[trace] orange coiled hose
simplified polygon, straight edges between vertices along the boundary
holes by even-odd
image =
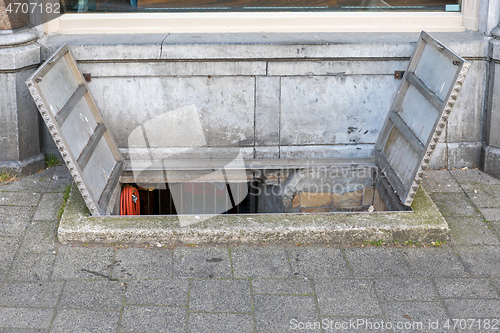
[[[121,194],[120,205],[120,215],[140,215],[140,205],[139,194],[137,189],[129,185],[125,185],[122,190]]]

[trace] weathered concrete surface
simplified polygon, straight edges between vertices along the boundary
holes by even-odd
[[[238,331],[250,332],[255,328],[257,332],[300,331],[291,324],[295,318],[312,323],[325,320],[328,325],[349,325],[349,320],[380,323],[386,318],[392,323],[433,322],[439,317],[442,328],[447,319],[471,317],[480,318],[497,318],[500,311],[500,244],[488,245],[469,243],[465,237],[459,245],[452,239],[441,247],[393,245],[385,246],[333,246],[329,244],[313,245],[299,243],[287,246],[197,246],[193,244],[168,248],[156,243],[152,246],[92,245],[65,245],[58,243],[54,221],[36,222],[28,220],[28,226],[17,236],[5,235],[0,227],[0,326],[4,332],[115,332],[125,328],[136,331],[185,331],[211,333]],[[0,187],[3,196],[23,192],[19,200],[33,192],[46,192],[48,188],[58,188],[69,174],[62,166]],[[451,172],[444,171],[428,172],[429,180],[437,186],[427,191],[456,190],[457,184],[496,183],[500,181],[477,170],[455,170]],[[480,208],[481,214],[500,220],[500,213]],[[463,220],[457,218],[450,225],[451,233]],[[498,239],[498,230],[480,228]],[[48,178],[49,187],[38,181],[39,177]],[[485,332],[476,327],[465,332]],[[479,220],[465,220],[469,223],[485,223]],[[364,324],[352,331],[364,331]],[[0,223],[5,220],[5,215],[0,214]],[[40,188],[32,187],[35,179]],[[45,209],[40,204],[32,209]],[[375,314],[384,314],[379,317],[369,317]],[[339,331],[333,328],[324,332]]]
[[[0,48],[0,90],[0,132],[0,169],[10,169],[22,174],[32,173],[43,168],[45,164],[44,157],[40,154],[39,131],[39,116],[33,101],[24,82],[34,71],[33,67],[40,62],[40,45],[32,43],[27,45],[13,46]],[[1,34],[0,39],[0,44],[7,38],[8,34]]]
[[[499,29],[497,28],[496,27],[494,31],[492,31],[496,34],[492,37],[496,37],[490,41],[490,43],[492,50],[491,49],[492,54],[491,55],[492,59],[499,59],[500,57],[500,42],[498,38],[498,36],[500,33]]]
[[[44,35],[38,42],[43,45],[42,52],[42,59],[46,59],[52,55],[59,47],[66,43],[71,46],[72,52],[76,59],[81,60],[94,60],[98,59],[103,60],[132,59],[159,59],[161,54],[161,43],[169,34],[141,34],[131,35],[127,34],[109,35],[82,35],[60,35],[50,36]]]
[[[448,146],[446,143],[442,142],[438,142],[434,151],[432,155],[431,156],[430,162],[428,168],[431,169],[446,169],[448,161],[447,162],[448,154]],[[442,133],[441,138],[444,136]]]
[[[303,159],[312,158],[367,158],[372,156],[374,144],[354,144],[350,145],[342,145],[320,146],[313,145],[309,146],[280,146],[280,158],[299,158]]]
[[[455,243],[461,245],[465,244],[472,245],[497,245],[500,243],[498,238],[491,231],[487,224],[480,217],[454,217],[447,220],[450,228],[450,233]]]
[[[266,147],[262,147],[256,146],[255,149],[255,158],[257,159],[278,158],[279,158],[280,154],[280,147],[276,146]]]
[[[210,61],[176,62],[163,61],[161,62],[139,62],[134,64],[118,62],[114,63],[92,62],[80,62],[79,66],[82,73],[91,73],[95,77],[121,77],[125,76],[129,77],[140,76],[154,77],[169,76],[241,76],[266,75],[266,62],[262,61],[242,61],[232,62]]]
[[[481,154],[483,145],[482,142],[461,142],[459,143],[448,143],[448,154],[447,167],[448,169],[461,168],[465,166],[472,168],[477,168],[481,167]]]
[[[500,177],[500,148],[492,147],[493,146],[489,146],[484,149],[484,171],[491,175],[496,177]]]
[[[422,180],[422,184],[427,192],[434,193],[432,192],[444,193],[451,192],[458,193],[463,192],[461,188],[457,183],[448,170],[435,170],[430,172],[426,172]]]
[[[449,171],[453,177],[459,185],[470,185],[483,184],[487,185],[500,184],[500,179],[494,177],[479,170],[475,169],[470,170],[468,169],[462,169],[460,170],[451,170]]]
[[[184,148],[175,147],[171,148],[153,148],[149,149],[139,148],[121,148],[120,150],[124,158],[129,159],[132,155],[135,158],[142,160],[159,160],[167,158],[205,159],[234,159],[241,152],[243,159],[252,159],[254,155],[253,147],[216,147]]]
[[[485,60],[483,61],[471,61],[471,65],[460,94],[448,120],[448,125],[446,139],[447,143],[474,142],[483,142],[483,134],[482,129],[484,125],[483,121],[486,109],[488,82],[487,80],[489,63]]]
[[[485,126],[484,122],[486,109],[487,95],[488,84],[486,78],[488,74],[488,62],[485,60],[471,60],[471,68],[465,81],[458,99],[449,117],[445,131],[441,135],[435,151],[432,156],[429,164],[429,168],[434,169],[448,168],[449,169],[465,167],[476,168],[481,167],[482,160],[481,156],[484,137],[483,130]]]
[[[415,199],[413,206],[414,212],[363,213],[287,215],[281,214],[217,216],[198,223],[195,216],[192,217],[192,225],[181,227],[176,216],[148,217],[91,217],[78,191],[74,186],[58,229],[58,238],[61,243],[144,243],[159,242],[163,244],[265,244],[279,243],[284,244],[294,244],[298,242],[344,244],[369,240],[413,240],[421,242],[436,240],[445,241],[449,230],[446,222],[428,195],[421,189]]]
[[[483,208],[481,211],[484,217],[487,221],[494,222],[500,222],[500,208]]]
[[[206,77],[194,76],[192,77],[158,77],[100,78],[93,80],[88,86],[119,147],[128,147],[128,139],[131,132],[143,123],[167,112],[191,105],[196,107],[208,147],[235,146],[252,146],[254,141],[254,97],[255,79],[251,77],[236,76],[214,77]],[[168,147],[167,142],[164,147]],[[125,103],[124,96],[127,98]]]
[[[0,39],[0,46],[4,47],[7,46],[11,47],[14,46],[19,46],[30,43],[36,40],[39,36],[35,29],[31,29],[26,27],[21,29],[11,30],[4,31]]]
[[[279,145],[280,137],[280,130],[279,126],[280,114],[280,102],[279,98],[281,90],[281,77],[257,77],[255,82],[256,86],[255,115],[255,145],[271,146],[272,145],[277,147]]]
[[[18,69],[40,63],[40,46],[36,44],[30,44],[11,48],[0,48],[0,70],[10,70]]]
[[[364,57],[368,58],[375,57],[408,57],[413,50],[411,45],[418,39],[418,33],[282,33],[250,34],[236,34],[213,33],[209,34],[170,34],[163,43],[162,59],[180,59],[205,57],[210,58],[236,58],[248,57],[259,58],[267,57],[284,58],[317,58],[328,57],[335,58]],[[487,39],[482,35],[471,31],[466,33],[433,33],[434,36],[445,44],[464,56],[479,57],[487,55],[487,46],[481,42]],[[375,45],[388,43],[386,47],[380,48]],[[216,46],[210,48],[210,43]]]
[[[72,34],[45,36],[39,41],[44,46],[42,54],[43,60],[53,53],[57,47],[67,43],[71,46],[77,59],[81,60],[106,59],[161,59],[187,59],[217,59],[302,58],[341,58],[356,57],[377,58],[410,57],[419,33],[364,33],[206,33],[138,34],[134,35],[114,34],[103,35],[89,34],[70,35]],[[487,57],[488,53],[487,37],[476,32],[437,32],[431,34],[464,57]],[[388,44],[381,49],[376,44]],[[306,48],[301,49],[305,45],[310,45]]]
[[[395,60],[391,61],[384,60],[380,61],[358,61],[354,60],[350,61],[317,61],[297,60],[295,61],[274,61],[269,63],[268,68],[268,75],[275,76],[286,76],[290,75],[311,76],[318,76],[323,75],[327,76],[338,75],[388,75],[397,70],[402,70],[406,69],[408,65],[408,61]]]
[[[282,145],[327,144],[338,144],[375,143],[391,105],[400,82],[389,76],[382,76],[358,75],[356,76],[298,77],[282,78],[281,101],[280,140]]]
[[[491,74],[489,99],[486,122],[486,144],[483,150],[483,167],[484,171],[496,177],[500,177],[500,100],[499,96],[500,88],[500,30],[498,27],[494,30],[496,38],[490,42],[492,50],[492,61],[490,69]]]
[[[487,143],[491,146],[496,148],[500,148],[500,116],[499,112],[495,112],[500,104],[500,97],[498,93],[496,93],[500,88],[500,64],[496,62],[492,64],[493,70],[492,90],[491,99],[491,104],[488,117],[488,124]],[[494,45],[498,45],[499,51],[496,55],[496,61],[500,60],[500,40],[497,40]]]
[[[500,20],[500,2],[493,0],[488,0],[480,2],[479,13],[479,31],[483,33],[488,36],[490,36],[492,30],[496,27]]]

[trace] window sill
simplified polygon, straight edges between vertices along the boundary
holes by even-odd
[[[254,32],[418,32],[422,30],[431,31],[465,31],[463,14],[458,12],[300,12],[296,13],[286,12],[253,12],[251,13],[120,13],[102,14],[98,13],[78,14],[66,14],[47,23],[45,27],[45,33],[75,34],[124,33],[203,33]]]

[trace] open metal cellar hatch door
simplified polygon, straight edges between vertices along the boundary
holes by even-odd
[[[124,161],[115,142],[93,100],[86,83],[68,47],[64,45],[39,68],[27,81],[28,88],[92,216],[117,214],[121,193],[132,185],[142,190],[143,214],[160,214],[285,213],[389,210],[407,210],[412,202],[430,158],[464,81],[470,64],[426,33],[422,32],[417,46],[375,146],[372,159],[327,159],[305,160],[288,159],[231,161],[217,160],[188,160],[170,159],[152,162],[153,168],[149,167],[150,174],[144,173],[141,182],[130,176],[140,161]],[[195,172],[211,171],[198,178],[203,181],[186,180],[186,171]],[[274,188],[266,198],[255,194],[268,188]],[[304,190],[300,186],[305,184],[316,185]],[[315,180],[307,179],[310,174],[315,174]],[[234,170],[244,170],[235,177]],[[211,194],[210,199],[205,198],[207,191]],[[317,202],[311,207],[306,206],[313,201]],[[357,184],[352,183],[352,179],[357,179]],[[209,205],[214,211],[207,210]],[[335,170],[334,174],[326,172]]]
[[[470,64],[426,33],[422,32],[416,49],[413,55],[408,68],[403,77],[403,81],[391,108],[376,144],[374,153],[377,163],[387,178],[393,189],[403,204],[409,206],[412,202],[429,161],[461,89],[469,68]]]

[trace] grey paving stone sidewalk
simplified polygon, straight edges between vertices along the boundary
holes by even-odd
[[[56,241],[57,216],[62,200],[62,192],[71,180],[65,168],[60,166],[0,187],[0,332],[326,332],[489,332],[500,331],[500,181],[476,170],[428,171],[423,183],[452,229],[450,240],[442,247],[403,247],[387,246],[351,247],[313,246],[194,247],[158,248],[107,246],[63,246]]]

